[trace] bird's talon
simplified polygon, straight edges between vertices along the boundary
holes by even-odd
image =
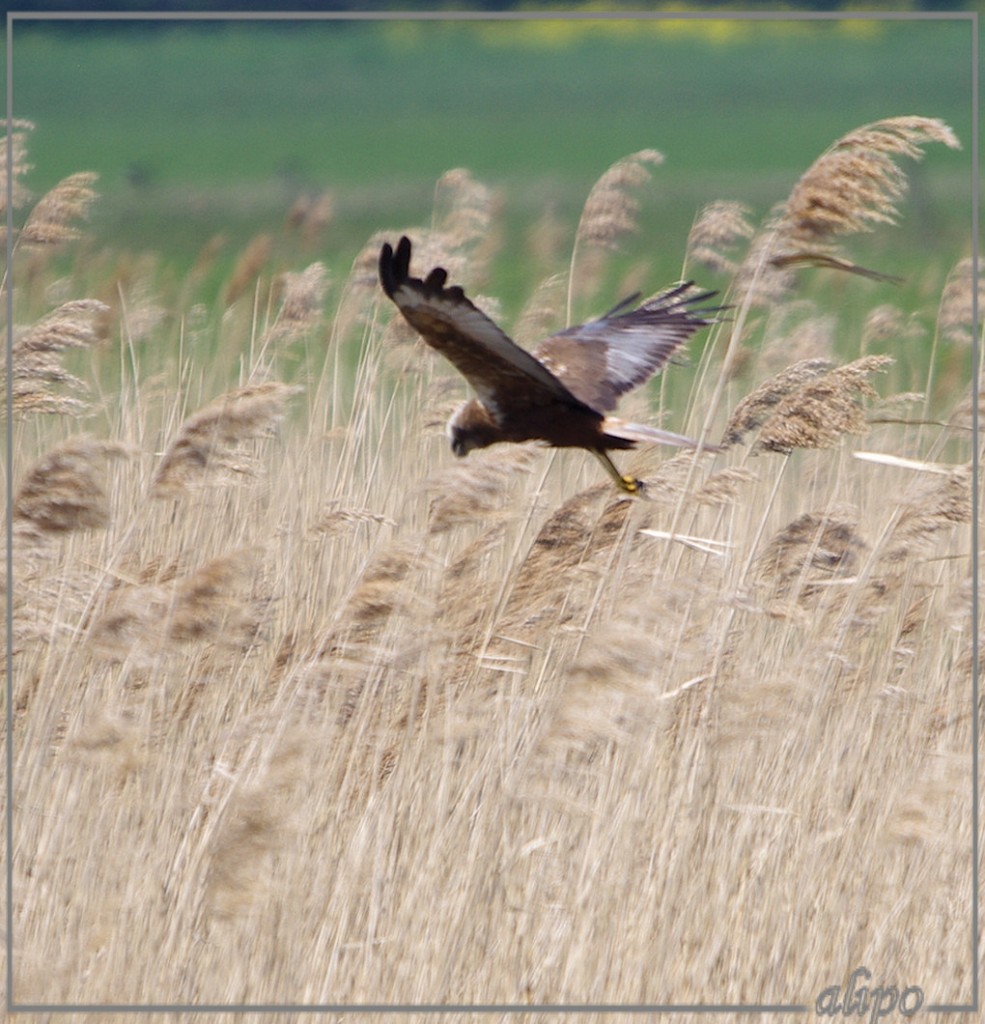
[[[628,493],[633,494],[640,494],[646,489],[643,481],[637,478],[630,476],[621,476],[622,488]]]

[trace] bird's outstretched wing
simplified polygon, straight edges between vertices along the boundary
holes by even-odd
[[[382,288],[426,342],[449,360],[469,382],[494,418],[501,420],[513,410],[520,410],[560,401],[566,405],[581,406],[582,402],[547,368],[528,352],[517,345],[468,299],[460,286],[446,287],[447,274],[443,268],[435,267],[424,280],[410,276],[411,241],[404,235],[394,251],[388,242],[382,246],[379,265]]]
[[[533,355],[584,403],[600,413],[614,409],[621,394],[641,385],[661,369],[679,347],[700,328],[716,322],[715,316],[723,307],[693,308],[715,296],[715,292],[693,292],[693,281],[678,285],[646,301],[634,309],[621,312],[639,297],[634,296],[622,302],[602,317],[563,331],[548,338],[534,350]]]

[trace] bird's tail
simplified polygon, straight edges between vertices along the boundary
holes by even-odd
[[[720,446],[705,442],[700,442],[684,436],[657,428],[627,421],[613,417],[606,417],[602,425],[603,433],[616,438],[647,444],[660,444],[688,448],[701,448],[702,450],[715,452],[723,450]]]

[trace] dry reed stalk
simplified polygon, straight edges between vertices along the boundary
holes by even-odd
[[[339,507],[342,503],[338,500],[333,500],[320,511],[311,528],[312,533],[333,535],[345,532],[355,524],[370,523],[395,527],[397,522],[385,515],[363,507]]]
[[[733,275],[740,264],[728,254],[742,241],[753,237],[755,230],[749,219],[750,211],[744,204],[734,201],[714,201],[703,207],[696,217],[688,236],[686,248],[686,264],[694,261],[714,271]]]
[[[273,250],[273,237],[268,233],[260,233],[253,237],[238,257],[224,292],[223,299],[224,306],[229,307],[241,297],[254,282],[267,265]]]
[[[94,172],[80,172],[66,177],[39,200],[28,215],[19,235],[19,243],[40,246],[55,245],[78,238],[80,233],[73,223],[85,218],[92,203],[97,197],[97,193],[91,187],[99,177]]]
[[[61,384],[77,392],[88,392],[85,383],[65,370],[61,362],[61,353],[68,350],[95,346],[105,337],[109,306],[94,299],[83,299],[64,303],[32,325],[17,332],[12,346],[13,380],[13,409],[16,415],[43,414],[81,414],[88,406],[84,400],[55,393],[50,387],[54,384]],[[0,381],[5,382],[5,368],[0,374]]]
[[[575,236],[569,268],[566,322],[572,321],[572,301],[576,286],[580,294],[593,290],[601,267],[602,253],[616,251],[621,241],[637,229],[640,206],[632,192],[650,180],[648,166],[658,166],[663,163],[663,156],[655,150],[645,148],[618,161],[606,170],[591,189],[583,209]]]
[[[31,536],[36,538],[78,530],[106,527],[110,518],[109,503],[104,484],[102,461],[107,457],[129,456],[134,452],[126,445],[80,436],[60,443],[29,467],[13,498],[13,514],[15,529],[20,537]]]
[[[182,425],[175,440],[169,445],[153,478],[151,494],[155,497],[180,497],[194,487],[208,482],[223,484],[238,476],[254,473],[255,454],[247,451],[243,444],[272,434],[284,416],[287,399],[303,390],[298,387],[273,381],[237,388],[219,397],[188,418]]]
[[[889,356],[866,356],[830,371],[780,399],[761,429],[752,450],[755,455],[764,450],[788,455],[794,448],[825,448],[834,446],[844,434],[864,435],[868,429],[861,397],[879,397],[866,378],[872,373],[885,371],[895,361]]]
[[[280,305],[274,322],[264,335],[263,345],[287,343],[316,329],[322,320],[324,298],[328,285],[328,273],[323,263],[315,262],[300,272],[284,272],[277,282],[281,292]]]

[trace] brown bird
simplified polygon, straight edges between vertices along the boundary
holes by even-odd
[[[694,309],[695,305],[711,298],[715,292],[692,294],[693,282],[682,283],[631,309],[639,295],[624,300],[602,317],[565,330],[546,339],[531,353],[518,346],[466,297],[460,286],[446,287],[447,271],[437,266],[423,279],[410,276],[411,241],[403,236],[394,250],[388,242],[382,246],[379,264],[381,287],[427,344],[445,356],[471,384],[478,397],[461,404],[449,421],[448,434],[453,452],[459,456],[494,443],[536,440],[561,448],[584,448],[597,457],[621,489],[634,495],[642,489],[642,480],[620,474],[607,452],[634,448],[637,443],[658,443],[697,448],[699,443],[681,435],[608,416],[622,394],[645,383],[694,332],[716,321],[715,315],[722,307]]]

